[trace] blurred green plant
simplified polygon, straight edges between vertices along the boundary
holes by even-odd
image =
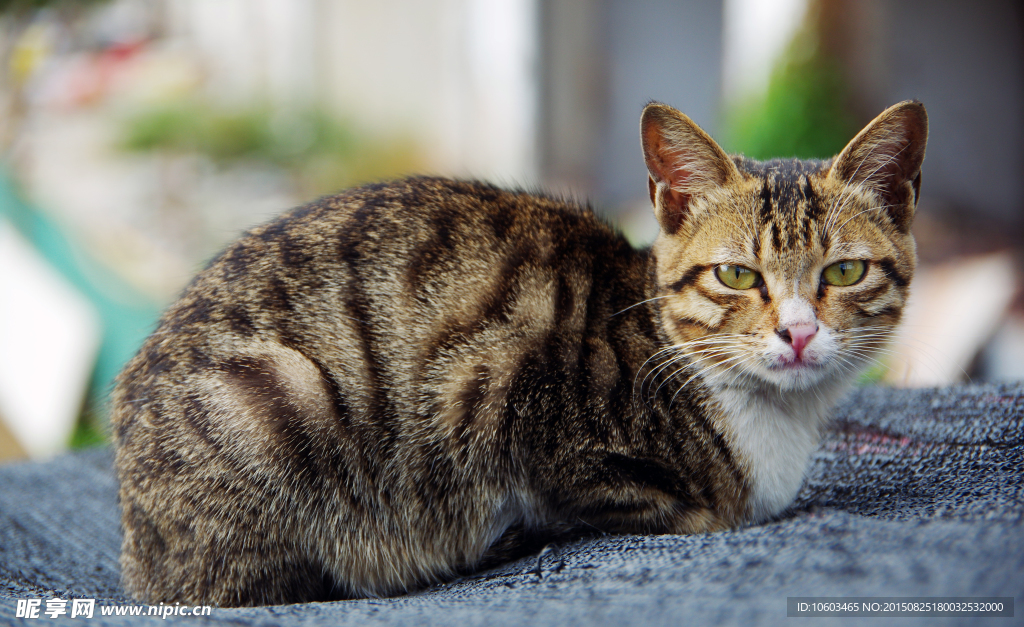
[[[274,165],[294,174],[302,193],[321,194],[366,181],[411,172],[420,166],[419,150],[411,140],[374,138],[357,131],[355,127],[317,109],[283,110],[261,105],[238,109],[219,107],[200,101],[190,100],[164,104],[140,111],[127,118],[120,146],[129,151],[165,151],[203,154],[219,165],[250,161]]]
[[[802,26],[775,65],[766,91],[763,95],[738,104],[728,113],[723,141],[729,151],[740,152],[754,159],[766,159],[775,157],[828,158],[839,152],[858,130],[855,118],[848,108],[848,87],[839,61],[826,52],[818,18],[818,3],[812,2]]]
[[[77,10],[90,5],[96,5],[109,1],[107,0],[0,0],[0,13],[9,14],[30,14],[35,11],[47,8],[56,7],[59,9],[72,8]]]
[[[110,440],[108,429],[104,427],[105,420],[98,412],[96,403],[91,399],[86,402],[83,410],[77,420],[69,442],[70,449],[80,449],[106,445]]]

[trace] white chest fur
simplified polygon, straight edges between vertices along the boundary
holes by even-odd
[[[722,410],[721,424],[734,455],[743,468],[750,484],[750,492],[746,512],[748,522],[757,523],[778,514],[792,502],[801,486],[812,454],[819,444],[821,429],[827,418],[827,412],[842,393],[841,389],[807,391],[787,394],[781,397],[737,388],[723,388],[713,393]]]

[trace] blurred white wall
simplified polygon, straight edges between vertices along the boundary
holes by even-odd
[[[380,0],[370,3],[358,0],[166,0],[175,34],[199,47],[212,93],[230,102],[267,96],[277,105],[305,105],[317,102],[381,134],[411,136],[424,146],[437,172],[524,184],[536,181],[536,0]]]
[[[724,0],[723,57],[723,88],[725,100],[731,102],[761,95],[767,87],[775,63],[796,32],[807,11],[808,0]]]
[[[100,330],[97,314],[92,305],[58,274],[6,220],[0,218],[0,313],[0,419],[4,420],[6,429],[29,455],[36,458],[48,457],[65,450],[83,404],[86,387],[91,374],[100,339]]]

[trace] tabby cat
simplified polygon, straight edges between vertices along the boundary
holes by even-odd
[[[245,234],[195,278],[120,376],[112,400],[123,523],[122,579],[129,594],[146,601],[231,606],[398,594],[530,551],[582,528],[604,532],[678,534],[709,532],[763,521],[781,513],[794,499],[831,406],[884,345],[901,316],[916,261],[911,230],[927,136],[926,109],[918,102],[903,102],[881,113],[832,161],[756,160],[729,156],[683,113],[654,102],[642,111],[641,136],[653,209],[662,230],[650,250],[637,250],[584,206],[558,199],[443,178],[415,178],[350,190],[296,209]]]

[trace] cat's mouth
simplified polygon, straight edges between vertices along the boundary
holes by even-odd
[[[762,367],[760,378],[784,390],[795,390],[804,389],[818,384],[830,378],[834,373],[832,360],[826,355],[805,353],[799,357],[792,355],[775,355],[761,362]]]
[[[809,368],[821,368],[821,365],[816,362],[812,362],[808,360],[798,359],[792,360],[780,360],[774,365],[774,369],[779,370],[799,370]]]
[[[780,356],[768,367],[772,370],[779,371],[790,371],[813,370],[821,369],[823,366],[819,361],[805,357],[800,357],[788,358]]]

